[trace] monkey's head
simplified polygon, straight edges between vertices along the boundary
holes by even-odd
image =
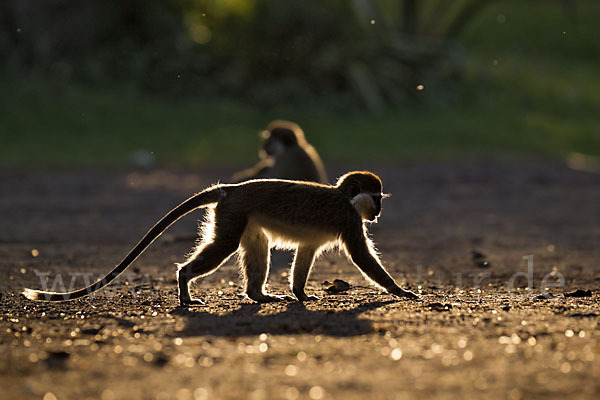
[[[260,135],[263,141],[261,152],[263,156],[276,156],[282,153],[285,149],[303,144],[305,140],[303,131],[297,124],[289,121],[277,120],[272,122],[268,125],[267,129],[262,131]]]
[[[382,182],[378,176],[368,171],[360,171],[358,172],[351,172],[344,175],[338,179],[336,187],[349,197],[349,199],[364,220],[375,221],[381,212],[382,205],[382,199],[391,196],[382,192]]]

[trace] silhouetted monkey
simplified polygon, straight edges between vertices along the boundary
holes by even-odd
[[[262,159],[255,166],[237,173],[232,177],[233,182],[240,182],[252,179],[282,179],[314,182],[326,184],[328,181],[324,166],[316,150],[306,140],[303,131],[296,123],[282,120],[275,120],[269,124],[266,130],[262,131],[260,135],[263,141],[259,154]]]

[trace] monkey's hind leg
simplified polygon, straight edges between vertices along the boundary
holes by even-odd
[[[191,298],[189,291],[189,284],[196,278],[207,275],[213,272],[228,258],[238,249],[244,226],[236,227],[229,224],[227,230],[217,223],[214,227],[213,242],[202,244],[186,262],[180,265],[177,275],[180,305],[200,305],[204,304],[201,300]]]
[[[306,301],[319,300],[318,296],[310,296],[305,294],[304,289],[312,266],[315,258],[316,252],[313,248],[299,247],[296,252],[292,268],[292,277],[291,282],[292,286],[292,290],[296,298],[300,301]]]
[[[197,252],[188,260],[183,264],[177,272],[180,305],[201,305],[205,303],[198,299],[194,299],[190,296],[189,289],[189,285],[195,278],[207,275],[211,273],[215,270],[228,258],[236,251],[237,245],[214,242],[206,245]]]
[[[246,283],[246,293],[249,298],[259,303],[289,300],[295,300],[289,296],[278,296],[265,293],[265,286],[269,270],[270,258],[269,240],[259,227],[253,229],[247,229],[242,238],[241,242],[240,261]]]

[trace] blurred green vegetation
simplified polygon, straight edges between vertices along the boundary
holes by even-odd
[[[221,75],[200,97],[164,88],[171,80],[160,80],[152,90],[108,78],[104,84],[82,77],[64,84],[31,70],[26,79],[12,78],[0,81],[0,164],[6,167],[75,166],[120,166],[129,164],[132,152],[141,149],[151,152],[159,163],[167,165],[239,165],[256,159],[257,132],[272,119],[283,118],[298,121],[326,162],[391,162],[421,160],[485,159],[491,157],[538,157],[561,158],[571,152],[600,155],[600,31],[600,3],[579,0],[575,9],[563,8],[564,2],[543,2],[499,1],[485,8],[458,38],[458,45],[452,51],[458,54],[459,76],[451,79],[446,75],[423,73],[417,77],[425,90],[410,88],[406,99],[371,113],[344,90],[319,93],[317,89],[330,80],[336,83],[335,69],[314,76],[306,86],[310,94],[298,96],[305,83],[285,74],[293,63],[274,68],[264,76],[281,85],[270,89],[268,80],[261,85],[249,82],[245,91],[235,86],[252,79],[253,74],[240,78],[235,70],[225,71],[236,76],[230,86]],[[205,79],[187,80],[187,74],[199,74],[174,65],[172,77],[183,88],[203,84]],[[260,57],[253,53],[248,40],[241,40],[243,65],[261,69]],[[221,22],[239,32],[248,29],[234,13]],[[327,60],[314,59],[325,66],[309,66],[311,71],[327,71]],[[222,52],[235,51],[234,41],[217,46]],[[334,32],[347,16],[337,15],[331,24]],[[339,34],[346,39],[355,34],[349,27]],[[233,40],[219,37],[213,29],[212,40]],[[62,71],[54,65],[52,71],[60,77]],[[185,53],[195,60],[204,55]],[[196,40],[203,40],[203,32],[196,32]],[[271,31],[266,28],[257,35],[269,35]],[[307,28],[314,14],[308,13]],[[220,96],[220,84],[227,89]],[[336,54],[347,54],[338,48]],[[322,25],[329,21],[323,16]]]

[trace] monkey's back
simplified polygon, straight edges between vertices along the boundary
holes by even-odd
[[[280,222],[296,229],[310,228],[314,231],[316,226],[320,230],[337,235],[349,224],[361,224],[361,219],[348,198],[339,190],[332,186],[313,183],[281,180],[256,180],[237,185],[227,186],[227,192],[232,191],[232,196],[226,196],[217,207],[227,209],[251,219],[256,218],[274,223]]]

